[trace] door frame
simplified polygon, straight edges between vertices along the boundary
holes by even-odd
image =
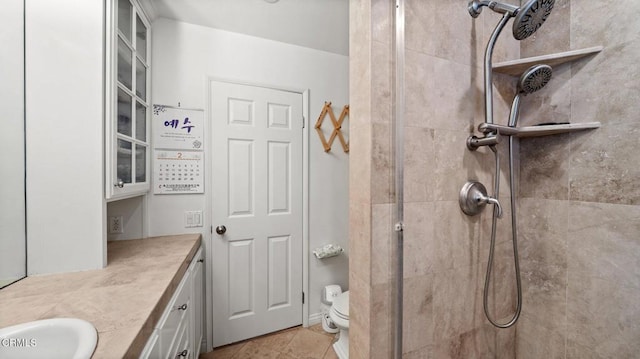
[[[211,103],[211,82],[220,82],[264,88],[295,93],[302,95],[302,112],[303,118],[302,141],[302,190],[302,288],[305,300],[302,306],[302,324],[304,328],[309,326],[309,218],[309,130],[310,126],[309,107],[309,89],[303,89],[231,79],[214,76],[207,76],[205,82],[205,157],[209,157],[205,161],[205,188],[211,185],[213,162],[213,156],[206,154],[212,146],[213,125],[210,117],[212,112]],[[211,229],[205,233],[203,244],[205,248],[205,279],[206,286],[205,290],[206,296],[205,304],[206,328],[206,352],[213,350],[213,281],[211,276],[213,255],[213,225],[212,221],[213,205],[213,190],[205,190],[206,211],[205,224]]]

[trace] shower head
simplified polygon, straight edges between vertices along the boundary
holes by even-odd
[[[520,98],[521,96],[533,93],[543,88],[550,80],[552,76],[552,70],[550,66],[542,64],[540,65],[535,65],[526,70],[521,76],[518,82],[517,88],[517,92],[513,100],[509,117],[508,126],[511,127],[515,127],[519,116]]]
[[[545,86],[550,80],[552,76],[552,68],[547,65],[542,64],[540,65],[535,65],[526,70],[521,76],[518,83],[518,92],[526,95],[534,92],[539,90]]]
[[[515,39],[522,40],[532,35],[545,21],[551,12],[554,6],[555,0],[529,0],[521,7],[515,16],[513,27],[513,35]]]
[[[479,16],[482,10],[482,7],[486,6],[496,12],[507,15],[509,17],[515,17],[513,25],[513,35],[515,39],[522,40],[532,35],[545,21],[551,12],[554,6],[555,0],[528,0],[525,4],[520,7],[495,1],[479,0],[471,0],[468,4],[468,10],[471,16],[475,18]]]

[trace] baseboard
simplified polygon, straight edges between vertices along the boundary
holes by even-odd
[[[321,312],[317,313],[315,313],[310,315],[309,318],[309,326],[312,326],[317,324],[321,324],[322,320],[323,313]]]

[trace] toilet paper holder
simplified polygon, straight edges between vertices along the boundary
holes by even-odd
[[[334,244],[328,244],[317,248],[312,251],[316,258],[321,259],[327,258],[339,255],[344,252],[344,249],[338,245]]]

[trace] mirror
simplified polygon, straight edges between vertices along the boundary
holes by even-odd
[[[2,168],[1,174],[0,199],[0,289],[26,276],[26,225],[25,182],[24,81],[24,0],[5,0],[0,13],[0,43],[3,47],[0,53],[0,106],[2,113],[0,136],[0,164]]]

